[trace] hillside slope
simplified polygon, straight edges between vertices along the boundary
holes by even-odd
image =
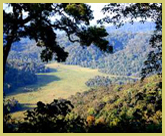
[[[82,118],[86,118],[89,123],[92,123],[95,129],[102,129],[100,128],[95,128],[100,124],[105,125],[104,130],[100,131],[105,131],[109,126],[111,129],[107,131],[118,132],[161,132],[162,116],[162,80],[160,76],[151,76],[142,82],[138,81],[138,82],[132,84],[120,85],[112,85],[107,88],[93,89],[89,91],[82,93],[78,93],[74,96],[70,97],[71,102],[75,106],[73,110],[73,114],[81,116]]]
[[[142,68],[143,64],[147,57],[147,55],[151,50],[149,43],[149,38],[150,40],[151,33],[130,33],[124,32],[126,33],[118,32],[113,32],[112,34],[111,32],[107,38],[108,39],[110,43],[114,48],[114,52],[111,54],[109,54],[102,52],[97,48],[94,45],[90,47],[84,48],[80,46],[77,44],[65,43],[61,43],[69,53],[69,55],[66,61],[66,64],[77,65],[79,65],[85,67],[97,68],[101,71],[100,72],[113,74],[118,75],[125,75],[129,76],[131,75],[135,76],[139,76]],[[61,42],[63,41],[62,39]]]

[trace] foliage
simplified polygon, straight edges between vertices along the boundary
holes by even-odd
[[[153,76],[148,78],[147,78],[142,82],[139,81],[131,84],[119,85],[112,85],[106,88],[93,89],[87,92],[82,93],[78,95],[70,97],[70,99],[75,107],[72,111],[84,118],[89,118],[89,116],[93,116],[95,123],[91,123],[94,125],[87,131],[94,132],[100,131],[103,132],[139,132],[161,132],[162,130],[162,87],[162,80],[160,76]],[[89,106],[92,111],[95,111],[95,115],[88,112]],[[79,104],[76,100],[82,101],[83,104]]]
[[[84,30],[83,32],[78,34],[78,35],[80,38],[80,44],[84,45],[89,46],[92,44],[93,44],[98,47],[100,48],[98,49],[100,49],[107,52],[112,52],[113,50],[112,46],[108,46],[109,44],[109,42],[107,40],[103,39],[104,37],[108,36],[108,33],[106,32],[104,27],[97,28],[95,25],[94,27],[90,27],[87,29],[83,28]]]
[[[17,88],[22,86],[29,85],[33,84],[37,82],[37,77],[34,72],[34,71],[30,69],[27,67],[25,66],[28,66],[24,64],[28,64],[26,63],[22,63],[24,65],[20,65],[22,64],[20,63],[14,62],[10,61],[12,62],[7,63],[7,69],[5,77],[7,78],[5,78],[4,87],[4,92],[7,93],[12,92]]]
[[[5,100],[4,103],[4,107],[8,108],[5,110],[8,110],[9,113],[11,113],[20,109],[21,107],[20,102],[19,104],[18,100],[16,100],[13,96],[13,98]],[[6,112],[7,114],[7,111]]]
[[[15,127],[15,120],[11,118],[10,111],[14,109],[14,111],[16,107],[17,109],[19,104],[18,101],[14,99],[7,101],[3,98],[3,132],[5,132],[9,133],[13,132],[13,131]]]
[[[37,103],[37,107],[32,110],[28,110],[25,114],[26,114],[26,117],[24,119],[25,121],[21,123],[21,122],[18,123],[16,128],[13,130],[16,132],[38,133],[39,132],[45,133],[60,132],[64,133],[65,132],[81,132],[85,131],[84,127],[84,121],[79,117],[74,117],[73,119],[69,113],[70,113],[73,107],[73,106],[70,101],[63,99],[60,100],[55,100],[51,103],[49,104],[45,104],[41,102],[39,102]]]
[[[95,76],[93,79],[89,79],[85,84],[89,87],[93,87],[102,86],[107,86],[111,84],[111,80],[107,77],[101,76]]]
[[[106,76],[108,77],[102,76],[94,76],[96,77],[89,79],[85,84],[89,87],[93,87],[91,88],[95,87],[93,88],[98,87],[106,87],[111,85],[112,84],[121,84],[134,82],[138,79],[134,79],[127,77],[110,77]]]
[[[16,56],[11,56],[7,63],[6,73],[5,77],[4,88],[4,92],[7,93],[13,92],[15,90],[19,87],[22,87],[28,85],[35,85],[33,84],[37,83],[38,79],[36,74],[39,73],[47,73],[51,71],[51,69],[46,67],[45,67],[44,63],[41,63],[38,59],[36,60],[32,60],[29,58],[28,62],[25,58],[19,59],[21,57]]]
[[[107,35],[106,31],[102,26],[101,28],[97,27],[89,27],[89,21],[93,19],[92,11],[88,5],[83,3],[26,3],[9,3],[8,6],[12,7],[12,12],[7,13],[4,9],[3,12],[3,33],[4,37],[3,39],[4,43],[3,48],[3,56],[4,62],[3,60],[4,75],[5,73],[5,67],[9,52],[13,43],[18,42],[20,38],[27,37],[36,41],[36,45],[43,48],[41,55],[41,60],[46,61],[52,60],[54,57],[58,62],[65,61],[68,55],[68,54],[57,42],[57,36],[55,30],[64,31],[67,35],[70,41],[75,42],[80,42],[82,46],[83,44],[88,46],[92,43],[97,43],[96,46],[105,51],[110,47],[106,45],[108,42],[102,38]],[[60,16],[53,21],[52,22],[50,18],[54,16]],[[71,36],[75,35],[80,39],[72,39]],[[98,44],[98,40],[91,35],[97,36],[100,40]],[[23,16],[23,12],[27,12],[27,16]],[[91,36],[91,39],[86,40],[87,36]],[[101,34],[99,35],[96,34]]]
[[[9,114],[9,104],[4,105],[3,124],[4,122],[4,132],[85,132],[144,132],[162,132],[162,77],[159,75],[155,75],[140,81],[123,85],[117,85],[113,84],[109,86],[90,90],[83,93],[78,93],[67,100],[55,100],[49,104],[45,104],[42,102],[38,102],[36,108],[27,111],[23,122],[18,122],[12,119]],[[41,54],[42,60],[47,61],[52,59],[55,53],[57,61],[64,61],[68,55],[64,48],[59,46],[54,29],[64,30],[71,42],[80,42],[80,44],[88,46],[94,44],[102,50],[108,52],[112,51],[112,47],[108,46],[108,42],[104,38],[107,34],[104,27],[88,27],[89,21],[93,16],[89,6],[85,4],[70,4],[66,3],[62,4],[36,4],[16,4],[12,3],[13,11],[12,13],[6,13],[4,10],[4,47],[3,45],[4,53],[4,66],[6,65],[6,61],[12,44],[17,41],[19,41],[21,37],[29,37],[37,42],[37,46],[44,48]],[[143,79],[146,75],[156,73],[161,74],[162,68],[162,32],[162,4],[154,3],[138,3],[124,4],[111,3],[102,10],[106,12],[114,13],[111,19],[106,17],[103,21],[114,24],[119,27],[124,23],[125,18],[131,18],[131,23],[133,23],[135,18],[141,18],[141,22],[145,22],[147,18],[151,18],[156,24],[156,29],[150,40],[150,44],[156,49],[149,53],[148,60],[145,62],[146,66],[142,71]],[[130,61],[125,61],[126,56],[120,52],[120,49],[127,49],[128,45],[135,44],[131,39],[127,44],[116,49],[115,51],[121,54],[122,59],[118,55],[114,56],[125,66]],[[139,54],[143,56],[146,50],[150,51],[147,47],[141,51],[143,53],[135,54],[137,48],[132,48],[127,52],[129,60],[135,59]],[[105,68],[104,64],[109,65],[110,63],[106,57],[100,60],[104,62],[99,65],[94,65],[93,68]],[[50,17],[58,14],[61,18],[51,22]],[[22,14],[23,11],[28,12],[28,16],[24,18]],[[137,38],[135,33],[132,37],[137,39],[140,45],[143,43]],[[17,105],[17,101],[13,100],[10,104]],[[74,60],[77,64],[86,59],[80,60]],[[97,62],[100,62],[99,57],[96,55],[93,60],[97,58]],[[109,81],[111,80],[105,78],[99,77],[99,79]],[[129,77],[133,71],[130,69],[130,73],[126,73]],[[87,59],[84,65],[90,65]],[[144,39],[145,43],[148,40]],[[82,26],[79,24],[84,23]],[[115,39],[114,42],[118,42]],[[88,57],[90,61],[92,59]]]

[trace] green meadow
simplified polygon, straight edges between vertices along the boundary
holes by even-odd
[[[89,90],[89,86],[88,88],[85,84],[85,82],[91,78],[95,77],[97,75],[103,76],[116,77],[116,75],[110,75],[99,72],[97,69],[84,68],[79,66],[70,65],[66,65],[58,63],[53,63],[45,65],[53,70],[49,73],[41,73],[37,74],[38,82],[35,84],[22,87],[19,88],[8,96],[8,98],[12,98],[13,97],[18,100],[21,104],[24,110],[13,113],[13,116],[16,117],[21,116],[23,111],[27,110],[27,109],[35,107],[37,102],[41,101],[45,103],[49,103],[53,101],[54,99],[63,98],[67,98],[72,95],[74,95],[78,92],[81,92]],[[25,91],[24,88],[29,88],[33,90],[34,91]]]

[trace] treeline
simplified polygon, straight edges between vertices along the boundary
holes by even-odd
[[[132,83],[138,80],[136,79],[135,79],[127,77],[111,77],[105,76],[107,77],[103,76],[95,76],[95,77],[88,80],[85,84],[89,87],[93,88],[94,86],[94,88],[97,87],[102,87],[106,86],[106,87],[111,85],[112,84],[121,84],[119,85],[127,83]]]
[[[41,62],[40,55],[42,49],[36,46],[35,43],[36,45],[35,41],[31,40],[27,38],[22,38],[19,42],[15,42],[12,47],[8,57],[13,60],[13,59],[15,60],[16,59],[22,61],[29,62],[33,61],[34,62]]]
[[[13,59],[9,59],[6,68],[5,80],[4,85],[4,92],[7,93],[13,92],[13,91],[19,87],[23,87],[23,86],[35,84],[37,81],[37,77],[36,73],[38,73],[42,72],[42,73],[46,72],[50,72],[50,69],[46,67],[45,66],[43,63],[38,63],[31,61],[32,62],[27,62],[23,60]]]
[[[95,77],[88,80],[85,84],[89,87],[94,87],[107,86],[111,84],[112,83],[111,79],[107,76],[108,77],[100,76],[95,76]]]
[[[21,70],[26,72],[27,71],[31,73],[46,73],[51,71],[51,69],[45,66],[44,63],[43,63],[39,61],[31,61],[33,60],[28,61],[15,59],[9,59],[8,61],[8,65],[13,68]]]
[[[148,54],[151,49],[150,44],[149,46],[149,41],[151,34],[152,33],[137,33],[133,38],[129,39],[123,50],[121,50],[111,55],[108,55],[98,61],[99,67],[100,72],[109,73],[117,75],[134,76],[140,76],[140,73]],[[102,62],[104,63],[101,63]]]

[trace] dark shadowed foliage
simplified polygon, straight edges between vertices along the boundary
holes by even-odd
[[[39,102],[37,103],[37,107],[32,110],[28,110],[25,114],[26,114],[26,117],[23,119],[25,120],[22,124],[21,122],[16,124],[16,126],[13,130],[13,132],[17,132],[36,133],[53,133],[62,132],[60,133],[69,132],[85,132],[85,125],[83,119],[77,116],[76,118],[72,119],[69,118],[69,114],[74,107],[73,106],[70,101],[63,99],[59,100],[55,100],[51,103],[49,104],[45,104],[41,102]]]

